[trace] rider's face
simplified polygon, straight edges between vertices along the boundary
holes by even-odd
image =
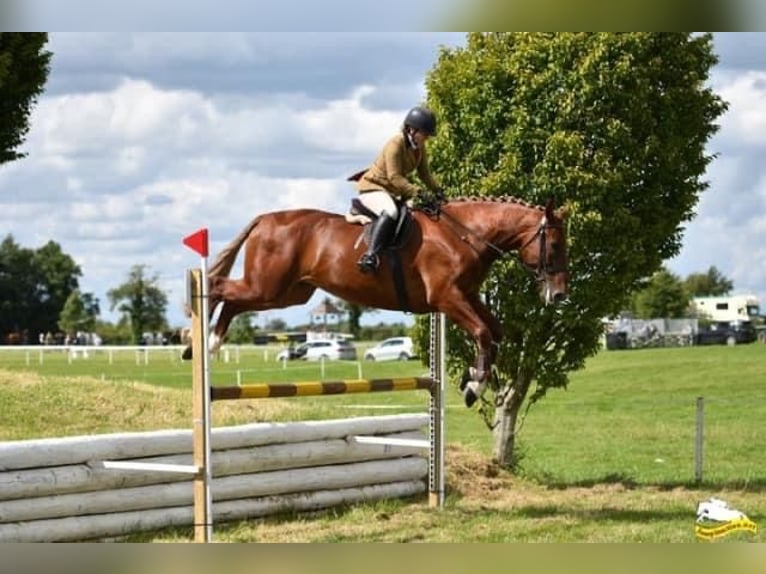
[[[419,130],[415,129],[412,136],[414,140],[418,147],[424,146],[426,142],[431,136]]]

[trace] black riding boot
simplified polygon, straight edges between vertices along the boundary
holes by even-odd
[[[397,220],[393,218],[386,213],[382,213],[372,224],[368,248],[367,252],[361,257],[357,264],[362,272],[368,273],[372,273],[376,271],[379,265],[379,258],[378,254],[389,242]]]

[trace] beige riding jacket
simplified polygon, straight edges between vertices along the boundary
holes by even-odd
[[[416,171],[418,177],[426,187],[433,191],[438,191],[439,185],[430,173],[426,149],[412,149],[403,133],[399,133],[391,138],[370,167],[350,178],[357,181],[357,190],[361,193],[383,189],[404,200],[410,199],[417,194],[419,187],[409,181],[408,176]]]

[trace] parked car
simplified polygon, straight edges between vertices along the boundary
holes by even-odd
[[[721,344],[734,345],[746,343],[751,343],[757,340],[757,334],[752,322],[748,321],[719,321],[711,324],[707,329],[701,330],[695,335],[694,342],[697,345],[702,345]]]
[[[321,360],[322,358],[330,360],[356,360],[357,356],[356,348],[350,343],[344,340],[314,340],[306,342],[294,347],[289,347],[280,351],[276,357],[276,361],[293,360]]]
[[[413,348],[413,343],[411,337],[394,337],[385,340],[365,352],[364,359],[369,361],[401,360],[403,361],[412,359],[415,355]]]
[[[314,341],[310,342],[306,342],[296,346],[290,346],[280,351],[276,356],[276,360],[280,362],[286,360],[292,360],[304,358],[307,351],[312,345]]]
[[[308,348],[303,358],[309,361],[315,361],[324,359],[329,360],[357,360],[357,352],[355,346],[346,340],[319,340],[317,341],[312,341],[312,345]]]

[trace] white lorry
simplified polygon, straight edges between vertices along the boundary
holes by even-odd
[[[760,316],[760,310],[758,298],[754,295],[746,294],[741,295],[700,297],[693,298],[692,303],[696,310],[699,317],[715,322],[752,321]]]

